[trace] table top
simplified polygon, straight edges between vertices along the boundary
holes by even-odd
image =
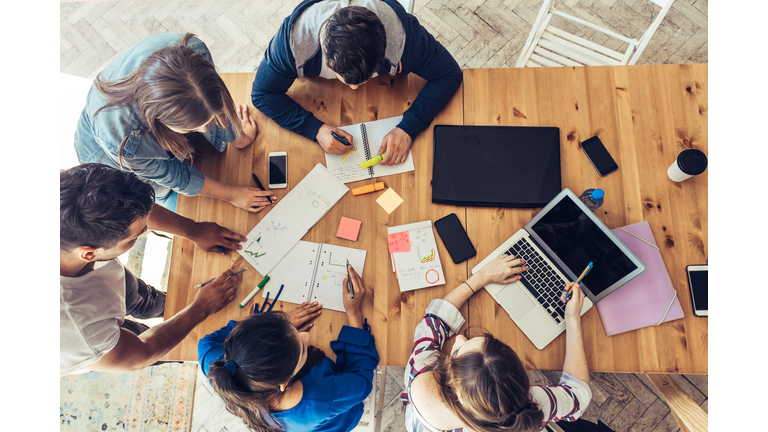
[[[608,372],[707,373],[707,319],[693,316],[684,266],[707,263],[707,172],[679,184],[666,178],[666,170],[681,149],[697,148],[707,153],[707,65],[657,65],[647,66],[464,70],[464,84],[432,124],[555,126],[561,129],[562,185],[578,193],[592,186],[606,190],[606,200],[597,215],[611,229],[644,220],[649,221],[686,317],[660,325],[607,337],[595,307],[582,317],[585,348],[590,370]],[[432,126],[417,136],[412,148],[415,172],[347,184],[350,188],[382,180],[405,200],[390,216],[374,201],[383,191],[354,197],[349,192],[302,239],[367,250],[363,279],[368,292],[362,309],[375,337],[382,365],[404,366],[410,354],[414,329],[432,298],[440,298],[467,278],[471,268],[527,222],[539,209],[459,207],[431,203],[432,153]],[[232,147],[220,154],[211,148],[193,160],[206,176],[234,185],[252,185],[251,172],[266,180],[268,152],[288,151],[289,188],[273,191],[281,199],[317,164],[326,162],[321,147],[278,126],[250,105],[250,90],[255,74],[221,74],[236,103],[247,103],[260,130],[255,143],[242,151]],[[386,227],[439,218],[456,212],[476,248],[477,256],[463,263],[454,265],[441,240],[436,241],[446,280],[446,285],[400,293],[386,246]],[[407,76],[379,77],[354,91],[337,81],[309,77],[295,82],[288,94],[325,123],[341,126],[402,115],[426,82],[413,74]],[[235,250],[224,255],[202,252],[186,239],[176,237],[173,243],[165,316],[170,318],[193,301],[196,285],[231,267],[248,268],[234,302],[196,327],[165,359],[197,360],[196,341],[234,319],[244,318],[250,309],[237,306],[262,278]],[[539,352],[486,292],[481,290],[461,309],[468,326],[486,329],[511,346],[529,369],[560,370],[564,359],[565,339],[563,334]],[[253,214],[213,198],[179,196],[177,212],[198,221],[214,221],[245,236],[269,209]],[[342,312],[324,310],[311,331],[310,342],[334,358],[329,346],[347,320]],[[582,154],[578,143],[597,134],[619,165],[619,170],[602,178]],[[363,221],[357,242],[335,236],[341,216]],[[297,305],[278,301],[275,309],[290,311]]]

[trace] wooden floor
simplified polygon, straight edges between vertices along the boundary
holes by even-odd
[[[109,1],[66,2],[60,3],[60,69],[63,73],[92,79],[124,49],[145,37],[162,32],[194,32],[208,45],[219,72],[251,72],[257,69],[267,45],[279,26],[301,0],[113,0]],[[544,0],[414,0],[414,14],[428,31],[447,48],[462,68],[513,67]],[[688,63],[708,63],[708,0],[676,0],[637,64]],[[630,37],[638,37],[650,24],[660,8],[648,0],[555,0],[555,8]],[[585,27],[578,35],[614,49],[619,48],[599,33]]]
[[[219,72],[251,72],[257,69],[269,40],[300,0],[121,0],[115,1],[67,2],[60,4],[60,72],[91,79],[123,50],[144,37],[163,32],[193,32],[208,44]],[[414,14],[431,34],[448,49],[462,68],[513,67],[544,0],[414,0]],[[655,388],[644,375],[591,373],[593,400],[583,418],[595,423],[599,420],[618,432],[654,431],[658,432],[679,430],[672,414]],[[676,0],[637,64],[688,63],[708,63],[708,0]],[[661,9],[646,0],[555,0],[555,8],[631,37],[638,37]],[[240,420],[229,415],[199,372],[193,412],[192,432],[231,432],[246,430]],[[403,368],[389,367],[387,372],[380,426],[382,432],[405,431],[399,395],[402,391]],[[673,379],[707,412],[707,376],[674,374]],[[536,385],[557,382],[561,372],[532,371],[528,374]],[[583,31],[581,36],[606,46],[611,44],[593,31]]]

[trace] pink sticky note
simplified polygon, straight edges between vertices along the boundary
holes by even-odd
[[[410,251],[410,246],[409,235],[407,231],[404,232],[396,233],[388,235],[388,245],[390,253],[401,252],[406,252]]]
[[[339,228],[337,233],[337,237],[338,237],[354,241],[356,241],[358,236],[361,225],[361,221],[356,220],[343,217],[342,216]]]

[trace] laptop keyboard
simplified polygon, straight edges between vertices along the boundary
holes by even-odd
[[[566,283],[552,268],[548,263],[529,242],[526,238],[522,238],[506,251],[504,253],[524,260],[529,269],[520,274],[520,281],[558,324],[564,320],[565,312],[564,313],[565,304],[559,300]]]

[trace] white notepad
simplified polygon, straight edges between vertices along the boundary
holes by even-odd
[[[281,285],[285,285],[278,301],[285,301],[297,304],[304,302],[317,302],[322,304],[324,308],[344,312],[342,291],[349,288],[343,285],[343,280],[346,275],[346,260],[362,278],[367,251],[327,244],[299,241],[277,265],[270,272],[270,280],[262,291],[262,297],[266,297],[268,292],[271,293],[270,298],[274,298]]]
[[[262,276],[266,276],[309,230],[338,202],[349,189],[335,178],[323,165],[317,164],[313,170],[265,215],[247,236],[247,240],[242,243],[243,249],[238,251]]]
[[[402,116],[341,127],[340,128],[353,136],[352,147],[356,149],[344,162],[344,155],[325,154],[327,169],[341,182],[346,183],[413,171],[416,170],[410,150],[405,162],[397,165],[385,165],[377,164],[369,168],[363,169],[359,165],[377,154],[384,137],[400,123]]]
[[[437,248],[431,220],[409,224],[391,227],[387,229],[388,235],[407,231],[409,236],[410,248],[409,252],[395,252],[391,254],[398,280],[399,287],[401,292],[446,284]]]

